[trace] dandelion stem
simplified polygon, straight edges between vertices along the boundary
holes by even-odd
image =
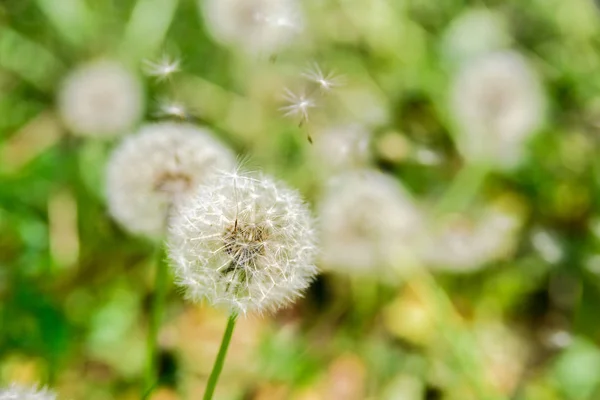
[[[205,391],[203,398],[203,400],[211,400],[213,396],[219,376],[222,370],[226,354],[230,343],[237,318],[237,313],[233,312],[229,317],[225,332],[223,336],[218,354],[213,366]]]
[[[158,334],[163,314],[166,294],[167,282],[167,267],[164,258],[164,252],[163,247],[161,244],[157,249],[154,293],[150,317],[149,330],[147,340],[147,356],[145,377],[144,382],[142,399],[148,398],[157,384],[158,376],[157,347],[158,349]]]
[[[463,211],[468,204],[476,195],[487,175],[489,170],[487,166],[483,164],[468,164],[459,172],[436,206],[435,210],[437,214],[443,214],[448,212]]]

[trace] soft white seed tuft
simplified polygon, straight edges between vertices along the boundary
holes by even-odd
[[[0,400],[56,400],[57,396],[52,392],[44,388],[37,388],[36,386],[30,387],[13,383],[6,388],[0,388]]]
[[[225,45],[235,47],[250,55],[268,56],[278,52],[289,44],[303,28],[303,20],[299,4],[296,0],[200,0],[205,20],[209,31],[215,39]]]
[[[436,221],[436,225],[425,234],[421,248],[422,260],[425,265],[435,269],[456,272],[472,272],[486,267],[490,262],[497,261],[511,254],[515,249],[522,221],[517,213],[512,213],[497,206],[489,206],[473,215],[453,214],[441,221]]]
[[[363,168],[367,166],[371,159],[370,145],[371,135],[369,131],[363,126],[358,124],[343,124],[329,127],[319,131],[315,134],[313,146],[311,146],[312,153],[318,166],[320,171],[325,175],[329,175],[333,173],[339,173],[350,169]]]
[[[321,261],[323,268],[353,275],[374,277],[378,279],[388,280],[395,279],[405,273],[414,265],[414,258],[411,247],[421,228],[420,213],[410,196],[394,178],[374,170],[359,170],[340,175],[332,179],[324,194],[319,206],[319,218],[321,234]]]
[[[503,167],[512,167],[520,161],[523,144],[535,131],[541,121],[544,105],[544,100],[538,78],[522,56],[514,52],[507,51],[488,54],[468,64],[455,81],[452,96],[452,107],[459,127],[458,144],[460,150],[466,158],[472,161],[489,163]]]
[[[184,123],[164,122],[143,126],[137,134],[127,137],[113,153],[107,165],[107,184],[106,189],[110,214],[130,232],[157,238],[164,236],[166,219],[171,207],[192,191],[218,169],[228,169],[234,166],[235,158],[231,151],[213,137],[210,131]]]
[[[308,209],[297,192],[274,180],[261,174],[251,175],[222,172],[198,188],[197,192],[178,208],[175,216],[171,219],[168,240],[169,254],[178,284],[183,287],[188,298],[194,301],[205,299],[214,306],[227,308],[238,313],[273,311],[292,302],[307,288],[317,272],[314,262],[316,249],[312,218]]]
[[[104,60],[83,65],[69,74],[63,82],[58,94],[58,106],[61,117],[67,126],[74,134],[97,137],[110,137],[124,133],[133,127],[141,118],[144,106],[144,97],[141,83],[136,76],[118,62]]]

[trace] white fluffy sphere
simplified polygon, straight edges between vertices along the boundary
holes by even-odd
[[[414,261],[411,244],[421,229],[420,213],[410,196],[394,178],[374,170],[359,170],[335,177],[328,186],[320,203],[319,216],[321,235],[321,261],[323,268],[353,275],[369,276],[384,280],[397,278],[412,267]]]
[[[235,158],[232,152],[213,137],[209,130],[182,123],[163,122],[143,126],[137,134],[126,137],[114,151],[107,165],[106,190],[110,214],[124,227],[131,232],[158,238],[165,234],[167,216],[171,207],[182,198],[195,190],[196,186],[202,183],[218,169],[231,169],[235,164]]]
[[[136,75],[117,62],[103,60],[83,65],[69,74],[63,82],[58,94],[58,109],[63,120],[69,129],[75,134],[96,137],[109,137],[124,133],[130,129],[141,119],[144,107],[144,96],[141,83]]]
[[[350,169],[359,168],[363,168],[369,164],[371,158],[370,149],[370,141],[371,137],[370,133],[364,126],[356,124],[348,124],[331,127],[320,131],[314,136],[314,142],[311,148],[315,160],[318,165],[320,170],[326,175],[333,173],[338,173]]]
[[[421,248],[422,261],[425,265],[434,269],[456,272],[472,272],[486,267],[490,262],[497,261],[511,254],[517,246],[522,222],[521,218],[515,213],[511,213],[496,206],[490,206],[471,215],[455,214],[449,216],[432,227],[425,236]]]
[[[262,175],[241,175],[237,173],[221,173],[198,188],[196,194],[178,208],[170,223],[168,246],[177,281],[185,290],[187,297],[195,301],[205,299],[214,306],[222,306],[238,313],[272,311],[290,303],[307,288],[317,272],[314,262],[316,249],[312,218],[308,209],[297,192],[270,178]]]
[[[57,396],[52,392],[44,388],[39,389],[36,387],[30,387],[17,384],[13,383],[9,387],[5,388],[0,388],[0,400],[56,400]]]
[[[541,121],[544,107],[544,99],[538,77],[519,53],[506,51],[488,54],[479,58],[466,66],[455,81],[452,94],[452,108],[459,128],[458,145],[460,150],[466,158],[478,162],[484,162],[510,168],[519,162],[524,142],[534,133]]]
[[[204,17],[208,30],[216,40],[226,45],[239,48],[246,53],[253,55],[270,55],[280,50],[291,42],[303,27],[302,15],[299,4],[294,0],[201,0]]]

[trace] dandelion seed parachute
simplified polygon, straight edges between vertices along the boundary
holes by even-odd
[[[303,21],[299,4],[296,0],[202,0],[200,3],[208,29],[215,39],[225,45],[239,48],[246,54],[266,56],[273,54],[287,46],[303,28]]]
[[[213,137],[210,131],[184,123],[164,122],[143,126],[137,134],[127,137],[113,153],[107,165],[107,177],[106,190],[110,215],[130,232],[160,239],[165,233],[167,215],[171,206],[176,204],[218,169],[231,169],[235,164],[235,158],[231,151]]]
[[[503,167],[510,168],[519,162],[522,154],[524,142],[533,134],[541,121],[544,105],[544,100],[538,78],[522,56],[515,52],[505,51],[487,54],[467,65],[457,78],[452,93],[452,109],[459,127],[458,144],[460,150],[467,159],[478,162],[484,162]]]
[[[316,107],[315,101],[304,93],[299,93],[297,94],[286,88],[284,95],[284,99],[289,104],[280,108],[280,109],[285,117],[295,117],[299,119],[301,123],[304,122],[308,122],[309,118],[309,109]]]
[[[273,311],[294,301],[309,285],[317,271],[314,262],[316,250],[313,222],[309,211],[297,192],[274,180],[261,174],[243,175],[236,173],[219,173],[197,189],[197,193],[178,208],[175,216],[171,219],[168,240],[169,254],[178,284],[183,287],[188,298],[194,301],[205,299],[214,306],[227,308],[238,313]]]
[[[421,227],[420,213],[410,196],[395,179],[377,171],[364,169],[350,172],[334,177],[325,191],[319,207],[321,258],[321,265],[326,269],[357,276],[368,276],[384,280],[394,280],[408,272],[414,264],[414,257],[411,249],[414,239],[420,233]]]
[[[110,137],[124,133],[133,127],[141,118],[144,107],[144,99],[142,86],[138,78],[118,62],[103,60],[83,65],[69,74],[63,82],[58,95],[58,107],[60,115],[70,131],[79,135],[95,137]]]
[[[13,383],[9,387],[5,388],[0,388],[0,400],[56,400],[57,396],[52,392],[44,388],[40,389],[36,387],[29,387]]]

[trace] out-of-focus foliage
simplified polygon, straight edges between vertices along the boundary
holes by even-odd
[[[139,398],[155,260],[155,244],[128,234],[108,217],[104,188],[105,163],[118,138],[105,141],[72,136],[60,118],[58,96],[63,78],[85,62],[115,58],[139,75],[159,75],[155,68],[165,54],[180,61],[179,72],[165,78],[143,77],[146,108],[144,121],[181,120],[209,127],[252,169],[261,169],[297,188],[316,211],[330,176],[349,169],[374,168],[399,181],[422,216],[402,248],[397,280],[350,276],[328,271],[317,279],[303,300],[273,316],[240,318],[216,396],[220,399],[479,399],[588,400],[600,398],[600,257],[600,12],[591,0],[302,0],[302,30],[276,42],[276,51],[250,45],[261,36],[248,34],[246,47],[232,46],[211,36],[208,10],[193,0],[5,0],[0,3],[0,387],[15,382],[48,385],[62,398],[94,400]],[[510,50],[520,53],[539,77],[545,108],[517,167],[503,169],[471,164],[460,154],[460,124],[453,115],[452,84],[463,67],[490,51]],[[160,383],[152,399],[195,399],[201,396],[228,316],[208,306],[185,303],[179,291],[169,284],[165,318],[160,333]],[[315,99],[308,120],[285,118],[285,88],[298,94],[307,84],[306,70],[314,63],[344,79],[329,94],[308,84]],[[325,133],[346,126],[371,138],[350,140],[344,153]],[[387,236],[366,212],[343,232]]]

